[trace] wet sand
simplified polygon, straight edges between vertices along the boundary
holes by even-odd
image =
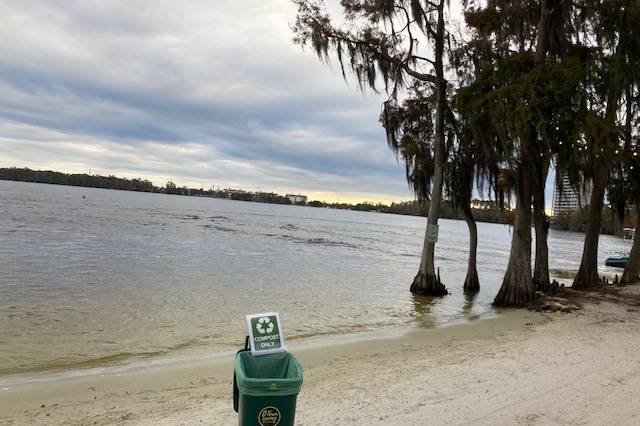
[[[505,311],[495,318],[434,329],[415,329],[398,336],[351,341],[334,339],[328,344],[291,344],[290,349],[301,361],[305,369],[305,381],[298,403],[297,425],[334,425],[517,424],[639,424],[640,406],[636,403],[640,394],[640,285],[623,289],[616,297],[596,295],[585,302],[582,310],[567,314],[543,314],[527,311]],[[238,421],[231,404],[232,356],[214,360],[176,364],[127,372],[26,384],[0,390],[0,424],[103,425],[119,424],[153,425],[198,424],[233,425]]]

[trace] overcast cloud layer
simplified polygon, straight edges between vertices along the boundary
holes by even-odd
[[[292,43],[291,25],[296,10],[289,0],[206,1],[202,0],[56,1],[3,0],[0,9],[0,165],[149,178],[160,186],[171,178],[179,185],[237,187],[252,190],[305,193],[316,199],[350,201],[385,201],[411,198],[402,169],[386,146],[383,130],[377,122],[384,95],[361,94],[354,85],[345,84],[338,69],[321,64],[312,52],[304,52]],[[554,176],[549,176],[548,205]],[[330,2],[331,10],[340,10]]]
[[[386,146],[383,130],[377,122],[382,96],[363,95],[343,81],[339,71],[321,64],[313,54],[293,45],[289,25],[295,17],[295,8],[286,0],[228,2],[194,1],[130,1],[124,2],[84,1],[4,1],[0,3],[0,150],[0,166],[20,166],[149,178],[159,185],[172,178],[180,185],[206,186],[216,185],[284,192],[303,192],[320,199],[371,200],[410,199],[402,169]]]

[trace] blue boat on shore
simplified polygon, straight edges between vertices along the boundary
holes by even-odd
[[[623,268],[625,267],[628,261],[628,257],[623,257],[615,258],[613,257],[607,258],[605,262],[605,265],[610,267]]]

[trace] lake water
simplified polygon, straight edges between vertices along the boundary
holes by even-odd
[[[412,296],[407,290],[418,266],[426,218],[305,207],[262,204],[226,200],[0,181],[0,376],[128,363],[138,360],[205,356],[243,346],[246,313],[277,311],[282,313],[287,340],[412,325],[429,326],[493,313],[490,303],[499,288],[508,258],[511,236],[508,225],[479,224],[478,264],[481,291],[474,299],[466,298],[461,290],[466,271],[468,236],[465,222],[442,220],[436,259],[451,295],[438,299]],[[551,231],[549,241],[553,274],[560,277],[579,266],[583,234]],[[608,256],[629,250],[619,238],[601,237],[601,263]]]

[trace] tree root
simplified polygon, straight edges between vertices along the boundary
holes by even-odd
[[[555,278],[552,282],[543,283],[545,282],[537,281],[534,277],[534,284],[536,287],[536,291],[543,293],[547,295],[554,295],[559,292],[561,288],[564,288],[564,284],[560,284]]]
[[[596,271],[592,271],[584,272],[583,270],[579,270],[571,287],[575,290],[590,290],[596,288],[603,287],[604,283]]]
[[[582,306],[578,303],[569,301],[567,298],[548,295],[538,291],[536,294],[536,298],[529,308],[530,310],[534,310],[538,312],[561,312],[568,313],[577,310],[582,309]]]
[[[439,269],[437,275],[425,275],[420,271],[416,276],[410,288],[411,293],[416,295],[435,296],[443,296],[449,294],[446,288],[440,279]]]
[[[534,274],[533,279],[534,286],[537,291],[548,292],[548,289],[552,287],[553,283],[549,281],[548,277],[540,276],[537,275],[539,274]]]

